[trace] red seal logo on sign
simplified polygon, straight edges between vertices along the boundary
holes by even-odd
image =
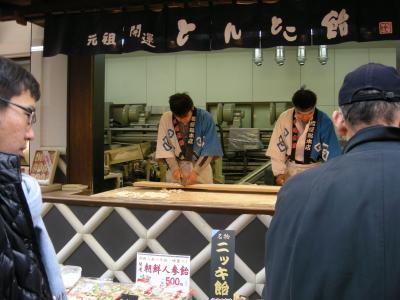
[[[383,35],[384,34],[392,34],[393,32],[392,22],[379,22],[379,34]]]

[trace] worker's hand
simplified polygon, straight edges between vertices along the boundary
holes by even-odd
[[[282,174],[278,175],[275,179],[275,181],[276,185],[281,186],[285,183],[288,177],[286,176],[288,175]]]
[[[182,176],[182,172],[180,168],[178,168],[174,170],[172,174],[174,179],[178,182],[181,182]]]
[[[196,183],[198,177],[198,173],[196,171],[192,170],[186,181],[186,185],[191,185]]]

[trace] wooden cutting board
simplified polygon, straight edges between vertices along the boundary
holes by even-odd
[[[217,191],[213,192],[202,190],[174,189],[146,188],[127,186],[125,187],[96,194],[85,198],[89,198],[97,205],[102,205],[106,203],[113,206],[136,207],[148,209],[156,209],[181,210],[209,212],[238,213],[265,214],[273,214],[274,212],[277,195],[270,193],[263,193],[229,192]]]
[[[171,189],[180,189],[203,190],[219,192],[218,191],[224,192],[241,193],[268,193],[277,194],[281,188],[279,186],[257,185],[252,185],[230,184],[197,184],[189,185],[185,186],[177,183],[157,182],[143,181],[134,182],[133,186],[136,187],[146,188]]]

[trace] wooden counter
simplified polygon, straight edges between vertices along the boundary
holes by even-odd
[[[125,187],[102,193],[89,196],[60,191],[45,193],[43,195],[44,202],[57,203],[61,203],[73,205],[98,206],[114,206],[130,208],[162,209],[183,210],[187,210],[201,212],[240,213],[265,214],[273,214],[276,200],[276,193],[258,193],[236,192],[207,191],[195,190],[164,190],[147,188],[131,187]]]
[[[125,187],[93,195],[77,194],[71,191],[54,191],[43,194],[44,206],[42,214],[57,253],[58,260],[65,265],[78,265],[82,267],[82,275],[86,277],[98,277],[111,278],[121,282],[131,282],[135,280],[136,256],[138,252],[182,254],[191,255],[191,287],[198,300],[208,300],[211,239],[213,229],[227,229],[235,231],[235,257],[239,258],[235,271],[245,280],[236,280],[233,290],[247,296],[254,295],[260,297],[265,281],[264,261],[265,235],[271,221],[276,201],[277,188],[265,186],[229,185],[211,186],[159,187]]]

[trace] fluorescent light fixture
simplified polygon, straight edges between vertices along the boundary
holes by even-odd
[[[327,63],[328,59],[328,54],[327,45],[321,45],[319,46],[318,57],[318,61],[322,64],[320,65],[325,65]]]
[[[300,66],[304,65],[306,60],[306,50],[305,46],[298,46],[297,55],[297,62],[298,62]]]
[[[263,62],[263,54],[261,42],[262,35],[262,31],[260,29],[259,34],[259,47],[254,49],[253,56],[253,61],[256,66],[261,66]]]
[[[42,52],[43,50],[43,46],[31,46],[31,52]]]
[[[275,62],[280,66],[282,66],[284,64],[285,60],[285,51],[284,46],[277,46],[275,50]]]
[[[260,48],[255,48],[254,50],[253,57],[253,61],[255,65],[260,66],[262,65],[263,60],[263,56],[262,49]]]

